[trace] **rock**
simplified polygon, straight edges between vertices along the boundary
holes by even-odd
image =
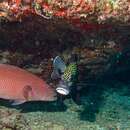
[[[19,111],[13,110],[13,111],[6,108],[4,109],[0,109],[0,117],[1,115],[0,120],[0,125],[1,125],[3,129],[1,130],[5,129],[4,130],[8,129],[6,130],[15,130],[13,129],[20,130],[29,130],[29,126],[26,120],[23,116],[23,115],[18,112]]]
[[[43,70],[42,68],[27,68],[29,69],[25,69],[28,70],[30,72],[31,72],[35,74],[41,74]]]
[[[53,124],[53,130],[65,130],[64,126],[56,124]]]
[[[49,127],[53,125],[52,122],[44,122],[44,126],[47,127]]]
[[[3,58],[0,60],[0,64],[10,63],[9,62],[9,60],[5,58]]]
[[[2,128],[2,130],[12,130],[12,128]]]

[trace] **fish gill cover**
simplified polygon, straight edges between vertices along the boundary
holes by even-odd
[[[64,101],[64,105],[61,106],[57,103],[47,103],[41,102],[24,104],[17,107],[12,107],[5,101],[0,101],[0,129],[3,130],[7,129],[12,130],[67,130],[88,130],[92,129],[97,130],[109,130],[113,129],[115,130],[130,129],[129,120],[130,116],[129,112],[130,108],[129,84],[130,64],[130,28],[129,24],[130,20],[130,0],[80,0],[82,1],[66,0],[61,1],[55,0],[50,1],[34,0],[35,1],[27,0],[0,0],[0,63],[15,65],[33,73],[44,79],[49,84],[54,87],[57,82],[50,79],[53,68],[52,61],[59,54],[67,65],[71,54],[78,54],[78,80],[77,85],[78,91],[73,96],[78,98],[80,96],[81,104],[77,105],[68,96]]]

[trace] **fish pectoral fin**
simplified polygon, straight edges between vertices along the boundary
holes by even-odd
[[[62,59],[58,56],[56,56],[53,61],[53,65],[54,69],[58,70],[62,73],[64,73],[65,69],[66,69],[66,65]]]
[[[27,101],[18,99],[16,101],[15,99],[11,105],[15,106],[13,105],[19,105],[25,103]]]
[[[31,97],[32,93],[32,87],[28,85],[24,87],[23,90],[23,95],[26,101],[29,101]]]
[[[18,99],[12,101],[14,102],[10,105],[19,105],[24,103],[29,100],[30,96],[31,98],[30,94],[32,91],[32,90],[31,86],[28,85],[24,87],[23,90],[23,95],[24,99]]]

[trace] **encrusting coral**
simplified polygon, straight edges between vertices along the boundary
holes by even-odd
[[[75,20],[79,19],[81,23],[82,22],[91,23],[89,22],[96,23],[105,23],[109,21],[114,22],[119,21],[117,22],[129,23],[130,17],[130,1],[128,0],[75,0],[65,0],[61,1],[57,0],[50,0],[52,1],[46,0],[48,1],[42,0],[22,0],[24,1],[18,0],[5,0],[1,2],[0,3],[0,9],[1,9],[0,13],[0,17],[5,17],[11,21],[21,21],[23,17],[24,17],[30,14],[34,14],[39,15],[44,18],[46,19],[50,19],[58,17],[58,18],[62,18],[70,20]]]

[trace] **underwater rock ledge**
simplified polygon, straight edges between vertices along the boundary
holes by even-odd
[[[126,71],[129,70],[129,52],[130,48],[129,44],[130,40],[129,38],[130,34],[129,30],[130,26],[126,25],[122,26],[114,25],[109,28],[104,28],[98,29],[90,28],[85,31],[73,25],[62,19],[56,19],[50,20],[44,19],[39,16],[30,15],[30,17],[25,17],[23,22],[12,22],[2,23],[0,29],[0,39],[1,59],[1,63],[6,63],[16,65],[22,67],[31,71],[41,76],[46,74],[45,78],[47,81],[52,71],[52,63],[51,59],[58,55],[62,56],[67,64],[68,59],[72,53],[78,54],[79,76],[79,81],[87,81],[91,79],[98,79],[109,71],[113,73],[117,70],[113,67],[117,66],[118,71],[122,70]],[[122,58],[126,59],[126,60],[122,62]]]

